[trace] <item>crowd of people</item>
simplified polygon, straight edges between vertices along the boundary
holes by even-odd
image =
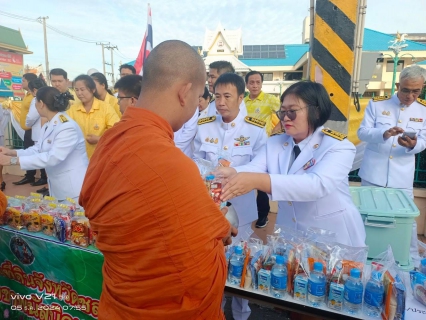
[[[350,195],[348,177],[357,150],[345,135],[324,127],[332,112],[332,104],[328,93],[321,84],[309,81],[297,82],[286,89],[279,99],[262,91],[263,74],[253,70],[241,78],[228,61],[217,61],[210,64],[207,78],[203,59],[188,45],[180,41],[165,41],[154,48],[144,63],[143,81],[130,64],[120,66],[121,79],[115,84],[116,96],[110,89],[103,73],[93,72],[75,77],[72,88],[68,87],[67,73],[59,68],[50,71],[51,88],[31,73],[24,75],[23,87],[28,92],[22,103],[21,125],[25,132],[25,150],[1,148],[0,165],[20,165],[27,175],[18,184],[49,185],[49,193],[60,200],[73,196],[83,206],[97,237],[97,246],[104,255],[103,288],[99,309],[99,319],[222,319],[223,292],[227,271],[224,248],[234,236],[255,222],[255,227],[262,228],[268,224],[269,200],[278,201],[277,223],[302,231],[314,227],[333,231],[338,242],[350,246],[365,246],[365,227]],[[362,184],[402,189],[411,196],[414,176],[414,155],[426,149],[426,102],[418,98],[426,79],[425,70],[413,65],[401,71],[398,91],[393,97],[376,97],[367,107],[358,135],[367,145],[360,173]],[[227,165],[216,170],[226,184],[221,195],[227,206],[220,210],[209,197],[195,162],[198,158],[216,163],[225,158]],[[232,304],[234,320],[247,319],[251,311],[246,300],[234,298]],[[232,227],[224,216],[232,208],[240,218],[238,230]],[[417,233],[413,228],[412,251],[416,255]],[[44,170],[39,181],[34,178],[36,169]]]

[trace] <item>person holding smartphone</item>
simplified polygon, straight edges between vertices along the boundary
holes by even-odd
[[[365,111],[364,118],[357,132],[359,139],[367,143],[360,169],[358,173],[362,180],[361,185],[387,187],[404,190],[413,199],[413,184],[415,168],[415,154],[423,151],[426,147],[426,101],[419,98],[426,79],[426,70],[416,65],[403,69],[400,75],[397,93],[392,96],[376,97],[370,101]],[[417,240],[417,226],[414,222],[411,247],[413,257],[418,257]]]

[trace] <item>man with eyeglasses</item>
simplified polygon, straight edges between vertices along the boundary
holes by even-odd
[[[142,81],[142,76],[138,75],[128,75],[118,80],[114,87],[115,90],[117,90],[117,98],[121,113],[124,114],[124,111],[130,106],[134,106],[139,96],[141,91]]]
[[[413,197],[413,185],[415,166],[415,154],[423,151],[426,147],[426,101],[418,98],[426,81],[426,70],[415,65],[403,69],[400,75],[397,93],[390,97],[377,97],[372,99],[367,106],[363,120],[357,132],[359,139],[366,142],[365,152],[359,173],[363,186],[375,186],[395,188],[403,190],[411,197]],[[418,257],[417,238],[417,226],[414,222],[411,245],[411,252],[413,257]]]

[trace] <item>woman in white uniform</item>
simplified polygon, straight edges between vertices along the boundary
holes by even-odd
[[[312,226],[336,232],[337,242],[352,246],[365,246],[365,230],[361,216],[354,205],[349,190],[348,177],[355,154],[355,147],[343,134],[324,128],[323,124],[327,121],[331,113],[332,105],[326,90],[321,84],[305,81],[291,85],[281,96],[281,108],[277,113],[285,133],[269,137],[265,147],[253,160],[250,164],[238,167],[220,169],[228,180],[222,195],[224,201],[256,189],[261,190],[271,195],[272,200],[279,202],[277,223],[305,231]]]
[[[68,197],[78,199],[88,164],[88,159],[85,144],[85,140],[78,124],[69,117],[65,112],[69,105],[69,100],[74,98],[69,92],[61,93],[55,88],[49,87],[43,87],[38,90],[36,96],[36,107],[41,117],[49,119],[43,126],[37,144],[25,150],[12,150],[2,147],[0,149],[0,165],[20,165],[22,170],[32,170],[45,168],[48,176],[48,182],[51,195],[59,200],[64,200]]]

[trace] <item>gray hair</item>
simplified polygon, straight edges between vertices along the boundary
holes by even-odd
[[[400,82],[405,79],[416,79],[423,78],[423,82],[425,82],[426,80],[426,70],[423,68],[417,65],[413,65],[403,69],[401,73],[399,78]]]

